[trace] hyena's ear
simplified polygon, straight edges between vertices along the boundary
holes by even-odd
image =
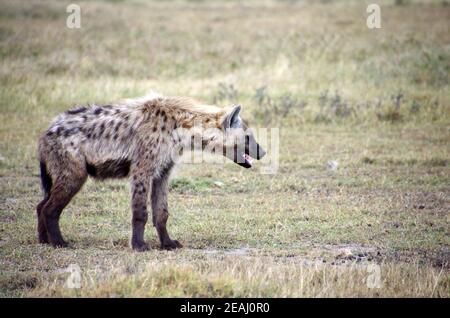
[[[241,126],[241,120],[239,116],[239,114],[241,110],[241,106],[239,105],[235,105],[229,113],[227,114],[223,124],[225,129],[230,128],[240,128]]]

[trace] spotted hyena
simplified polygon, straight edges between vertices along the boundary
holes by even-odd
[[[241,106],[222,108],[214,106],[204,106],[190,99],[152,95],[144,98],[103,106],[95,105],[68,110],[56,118],[39,140],[39,158],[44,198],[37,207],[38,231],[39,242],[51,244],[56,247],[66,247],[67,243],[63,239],[59,226],[59,219],[62,211],[83,185],[89,176],[99,180],[130,177],[132,197],[132,228],[131,245],[134,250],[142,251],[149,249],[144,239],[144,229],[148,218],[147,199],[150,195],[153,214],[153,224],[156,228],[161,244],[161,249],[175,249],[183,246],[177,241],[170,238],[166,228],[168,213],[167,195],[168,189],[168,179],[175,162],[173,155],[174,149],[185,148],[214,149],[247,169],[252,166],[252,158],[261,159],[266,153],[258,144],[252,134],[240,117]]]

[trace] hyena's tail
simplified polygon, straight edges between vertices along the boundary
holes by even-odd
[[[52,185],[52,181],[51,177],[48,173],[45,162],[41,161],[40,164],[40,170],[41,182],[42,186],[45,196],[45,198],[48,198],[50,194],[50,192]]]

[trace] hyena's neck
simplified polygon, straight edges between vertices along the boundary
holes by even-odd
[[[223,109],[214,106],[204,105],[190,99],[173,97],[158,97],[145,102],[143,110],[147,114],[147,118],[146,122],[151,126],[152,131],[164,134],[171,134],[175,131],[184,133],[181,137],[187,137],[184,135],[190,135],[198,130],[213,128],[220,129],[222,120],[225,113]]]

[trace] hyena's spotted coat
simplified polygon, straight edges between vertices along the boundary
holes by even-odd
[[[59,219],[63,209],[80,189],[89,175],[97,179],[130,177],[132,188],[132,232],[131,245],[133,249],[141,251],[149,249],[144,240],[144,229],[148,218],[147,207],[147,198],[150,194],[153,213],[153,224],[156,228],[163,249],[174,249],[182,246],[178,241],[170,239],[166,229],[168,215],[167,196],[169,175],[174,163],[172,157],[172,149],[189,141],[185,135],[173,134],[174,130],[181,128],[189,129],[199,122],[206,128],[215,128],[216,133],[200,136],[202,145],[221,142],[220,147],[226,150],[226,128],[244,128],[239,116],[239,106],[228,111],[214,106],[200,106],[190,99],[165,97],[154,95],[145,98],[112,105],[83,107],[69,110],[57,117],[39,140],[39,156],[42,182],[45,194],[43,201],[37,207],[39,241],[59,247],[67,246],[60,232]],[[265,152],[256,142],[251,133],[245,132],[244,163],[237,160],[240,155],[234,145],[232,159],[245,167],[251,166],[250,157],[261,158]],[[217,131],[223,133],[219,137]]]

